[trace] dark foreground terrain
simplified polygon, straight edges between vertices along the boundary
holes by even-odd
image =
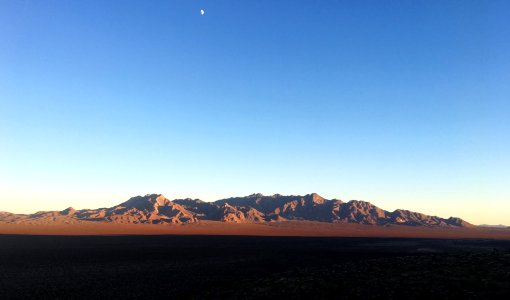
[[[510,296],[510,241],[468,239],[464,240],[377,238],[274,237],[216,236],[40,236],[0,235],[0,299],[117,299],[122,298],[199,299],[286,298],[371,299],[375,298],[408,299],[412,297],[444,299],[506,299]]]

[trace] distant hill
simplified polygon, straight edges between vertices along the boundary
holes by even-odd
[[[118,205],[108,208],[76,210],[70,207],[62,211],[45,211],[27,215],[0,212],[0,222],[15,223],[31,223],[46,222],[75,223],[81,221],[88,221],[126,223],[134,224],[141,223],[163,224],[167,223],[180,224],[198,223],[202,220],[222,221],[228,223],[254,223],[275,222],[292,220],[315,221],[333,223],[350,223],[376,225],[384,225],[393,224],[413,226],[442,227],[472,227],[473,225],[459,218],[451,217],[447,219],[399,209],[391,212],[382,209],[368,202],[355,200],[345,202],[336,199],[330,200],[325,199],[317,194],[313,193],[302,196],[285,196],[277,194],[270,196],[265,196],[261,194],[254,194],[244,197],[236,197],[224,199],[213,202],[206,202],[196,199],[182,199],[170,200],[160,194],[151,194],[133,197]]]
[[[482,224],[477,226],[481,227],[494,228],[510,228],[510,226],[502,225],[503,224],[495,225]]]

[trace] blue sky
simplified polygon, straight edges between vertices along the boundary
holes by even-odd
[[[260,193],[303,194],[316,192],[328,198],[363,199],[389,210],[404,208],[442,216],[458,215],[474,223],[510,223],[510,2],[504,1],[192,1],[0,1],[0,211],[31,212],[44,209],[89,208],[114,205],[136,194],[163,193],[169,198],[193,197],[210,201],[229,196]]]

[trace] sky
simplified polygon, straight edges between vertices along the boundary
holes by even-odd
[[[171,0],[159,1],[53,1],[1,0],[0,5],[0,211],[31,213],[41,210],[60,210],[72,206],[78,209],[114,206],[133,196],[160,192],[170,199],[191,197],[208,201],[254,193],[295,195],[315,192],[327,198],[367,200],[386,210],[402,208],[444,217],[457,216],[475,224],[510,224],[510,1],[369,1]]]

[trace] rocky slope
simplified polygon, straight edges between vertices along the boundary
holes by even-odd
[[[172,201],[159,194],[152,194],[134,197],[118,205],[108,208],[76,210],[71,207],[61,211],[38,212],[34,214],[24,215],[0,212],[0,222],[15,223],[57,222],[72,223],[83,221],[90,221],[124,223],[150,223],[154,224],[167,223],[179,224],[196,223],[202,220],[210,220],[234,223],[250,223],[295,220],[378,225],[397,224],[401,225],[434,227],[439,226],[468,227],[474,226],[461,219],[451,217],[446,219],[405,210],[386,211],[368,202],[355,200],[345,202],[335,199],[329,201],[314,193],[303,196],[283,196],[278,194],[271,196],[265,196],[261,194],[254,194],[249,196],[224,199],[213,202],[206,202],[196,199],[177,199]]]

